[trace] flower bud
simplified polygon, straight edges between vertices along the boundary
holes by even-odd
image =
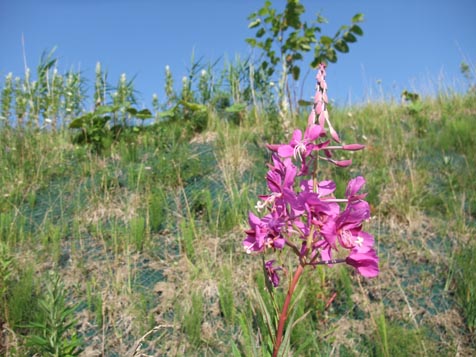
[[[359,144],[350,144],[346,145],[343,145],[342,148],[343,150],[352,151],[356,151],[361,150],[365,148],[365,145]]]

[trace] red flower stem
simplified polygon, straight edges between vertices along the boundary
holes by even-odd
[[[287,294],[280,316],[277,333],[273,353],[273,357],[277,357],[280,346],[282,342],[285,322],[287,318],[288,310],[291,300],[293,294],[304,268],[304,265],[301,263],[297,268],[294,274],[293,279],[289,287]]]

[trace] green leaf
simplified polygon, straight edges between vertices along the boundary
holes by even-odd
[[[343,38],[346,42],[351,43],[353,43],[357,41],[357,38],[350,32],[346,32],[345,34],[344,32]]]
[[[74,129],[80,128],[82,127],[84,122],[84,118],[82,117],[74,119],[69,125],[69,128]]]
[[[319,42],[325,46],[330,46],[332,43],[333,42],[332,38],[331,38],[327,36],[321,36]]]
[[[148,119],[154,117],[149,109],[144,109],[139,111],[138,111],[136,115],[137,118],[143,120]]]
[[[256,47],[257,41],[253,38],[247,38],[245,41],[250,45],[253,47]]]
[[[244,103],[234,103],[233,105],[225,109],[225,112],[232,113],[237,113],[242,112],[245,108],[246,110],[246,104]]]
[[[357,13],[359,14],[354,15],[352,19],[352,22],[355,23],[363,22],[364,20],[364,15],[361,13]]]
[[[255,36],[258,38],[261,38],[266,32],[265,28],[262,28],[257,31]]]
[[[185,100],[180,100],[179,103],[183,105],[185,107],[193,111],[202,111],[200,112],[206,111],[206,107],[205,105],[191,102],[183,101]]]
[[[44,346],[48,346],[49,344],[47,340],[39,336],[35,335],[28,337],[27,341],[27,345],[32,346],[39,346],[37,347]]]
[[[309,106],[314,104],[313,102],[304,100],[302,100],[302,99],[298,101],[298,105],[301,106],[306,107],[304,106]]]
[[[334,49],[329,49],[326,53],[325,57],[332,63],[336,63],[337,61],[337,55]]]
[[[320,56],[318,56],[314,58],[310,65],[312,68],[316,68],[322,60]]]
[[[271,2],[270,1],[266,1],[264,7],[259,10],[258,13],[259,16],[263,16],[268,14],[269,12],[268,8],[271,6]]]
[[[130,107],[126,109],[126,112],[131,115],[134,116],[137,114],[137,110],[134,108]]]
[[[117,106],[107,105],[102,105],[98,107],[97,107],[93,114],[100,115],[117,111],[119,109]]]
[[[292,69],[292,76],[294,80],[298,80],[300,75],[300,68],[296,66],[293,66]]]
[[[234,357],[241,357],[241,354],[238,348],[234,342],[232,340],[232,352]]]
[[[257,288],[252,292],[252,295],[257,302],[260,311],[267,328],[271,341],[274,343],[276,339],[276,327],[270,313],[269,312],[263,299],[263,298]]]
[[[170,117],[174,117],[175,115],[175,109],[177,107],[172,108],[172,109],[162,112],[159,113],[159,117],[164,118]]]
[[[293,53],[291,57],[293,62],[294,61],[295,61],[303,59],[303,57],[301,53]]]
[[[349,52],[349,48],[347,44],[344,40],[340,39],[341,40],[336,41],[335,46],[334,44],[335,49],[339,51],[340,52],[345,53]]]
[[[342,25],[339,29],[340,30],[337,32],[341,33],[339,32],[344,31],[348,29],[350,27],[346,25]]]
[[[328,23],[328,20],[324,17],[319,14],[317,14],[317,22],[321,24]]]
[[[360,36],[364,35],[363,34],[363,30],[357,25],[353,25],[350,29],[350,31]]]
[[[248,26],[249,30],[250,29],[254,28],[260,25],[261,24],[261,20],[262,19],[258,18],[257,19],[251,22]]]
[[[70,128],[74,129],[83,127],[84,125],[94,117],[94,113],[88,113],[86,114],[74,119],[69,125],[69,129]]]

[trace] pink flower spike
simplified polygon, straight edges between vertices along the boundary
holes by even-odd
[[[343,150],[352,151],[356,151],[361,150],[365,148],[365,145],[359,144],[347,144],[349,145],[344,145],[342,146]]]

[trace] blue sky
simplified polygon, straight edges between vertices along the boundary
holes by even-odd
[[[109,78],[115,85],[121,73],[126,73],[129,79],[136,75],[135,87],[141,94],[141,102],[148,107],[153,93],[158,93],[160,98],[164,85],[164,66],[169,65],[177,82],[186,74],[193,51],[196,59],[213,62],[218,58],[246,58],[252,51],[244,39],[253,36],[254,31],[247,28],[247,16],[261,7],[264,0],[43,0],[0,0],[0,79],[10,72],[21,77],[24,72],[22,41],[23,36],[28,67],[35,68],[43,51],[57,47],[56,54],[61,72],[71,69],[81,70],[89,80],[93,81],[96,62],[100,61],[109,74]],[[329,67],[327,79],[330,97],[340,104],[358,103],[369,98],[380,98],[380,94],[397,97],[403,89],[429,94],[434,93],[442,84],[461,90],[467,85],[460,73],[460,65],[463,60],[476,65],[476,0],[301,0],[310,19],[319,11],[330,22],[323,26],[323,34],[333,35],[339,26],[350,23],[351,17],[358,12],[364,13],[365,22],[361,24],[365,35],[351,45],[350,52],[339,57],[338,63]],[[314,86],[311,74],[305,84],[304,93],[313,94]],[[273,4],[281,9],[286,1],[274,0]]]

